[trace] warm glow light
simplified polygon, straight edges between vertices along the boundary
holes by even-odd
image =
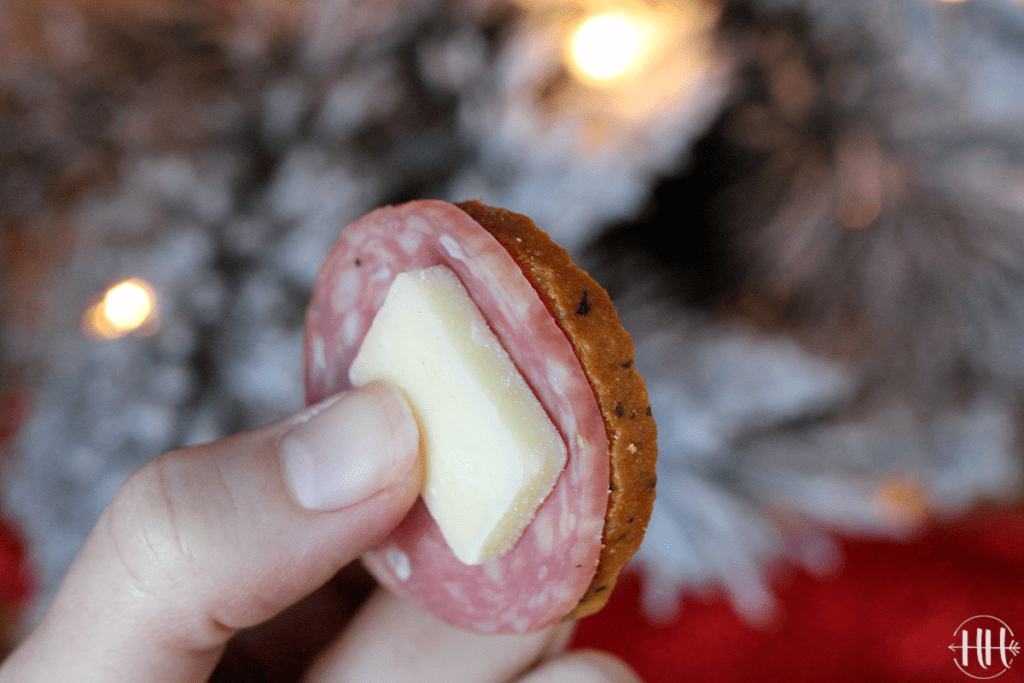
[[[112,339],[147,326],[155,320],[155,300],[151,288],[143,281],[136,279],[130,279],[117,284],[108,289],[101,300],[90,307],[84,316],[83,325],[86,331],[95,336],[106,339]]]
[[[927,500],[920,483],[900,477],[893,476],[883,480],[877,489],[875,502],[883,516],[888,522],[898,529],[907,530],[913,529],[924,523],[928,516],[929,512]]]
[[[624,74],[636,65],[642,46],[642,33],[640,27],[625,14],[609,13],[592,17],[583,22],[576,30],[571,41],[571,57],[573,65],[586,77],[598,81],[610,80]]]

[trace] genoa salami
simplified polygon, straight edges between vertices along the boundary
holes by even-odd
[[[518,543],[505,555],[480,565],[466,566],[454,557],[421,500],[392,534],[364,556],[364,563],[381,583],[455,626],[483,633],[523,633],[538,630],[569,614],[588,590],[599,562],[609,491],[609,445],[605,422],[593,389],[568,338],[521,269],[502,244],[464,211],[445,202],[426,200],[376,210],[347,227],[322,268],[307,315],[306,342],[306,393],[311,404],[350,387],[347,371],[396,274],[440,264],[454,270],[566,442],[567,466]]]

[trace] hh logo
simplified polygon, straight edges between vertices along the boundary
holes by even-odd
[[[956,665],[964,674],[977,679],[990,679],[999,676],[1010,668],[1014,658],[1020,652],[1020,646],[1013,638],[1013,632],[1006,623],[995,617],[983,615],[973,617],[963,622],[954,632],[954,643],[948,647],[954,652]]]

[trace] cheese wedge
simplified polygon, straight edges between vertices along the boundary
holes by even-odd
[[[348,374],[353,385],[360,386],[374,380],[385,380],[403,391],[419,422],[426,461],[425,481],[422,498],[455,556],[466,565],[480,564],[503,554],[514,545],[553,486],[566,463],[567,451],[561,436],[454,272],[440,265],[397,275],[361,346]]]

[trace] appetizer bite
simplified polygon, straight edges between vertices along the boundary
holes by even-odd
[[[633,366],[633,346],[606,292],[525,216],[471,202],[456,205],[428,199],[376,210],[346,227],[322,268],[306,320],[306,392],[311,404],[352,386],[387,380],[404,394],[419,422],[426,470],[423,495],[396,531],[362,559],[381,584],[454,625],[484,633],[526,633],[563,619],[584,617],[603,608],[622,568],[641,543],[655,497],[656,430],[643,381]]]

